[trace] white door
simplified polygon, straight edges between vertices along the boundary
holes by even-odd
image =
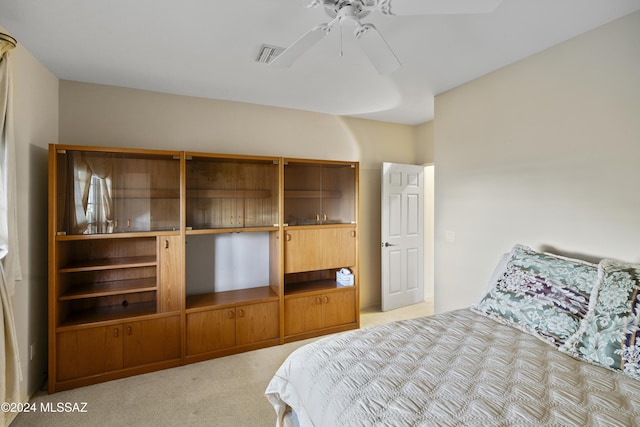
[[[424,193],[423,166],[390,163],[384,162],[382,168],[382,207],[381,211],[382,261],[382,312],[424,301]]]

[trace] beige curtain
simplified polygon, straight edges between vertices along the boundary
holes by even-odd
[[[73,181],[72,195],[69,200],[69,210],[74,213],[70,217],[72,222],[71,229],[73,234],[82,234],[88,232],[108,233],[112,231],[112,209],[111,184],[112,160],[111,156],[97,155],[89,155],[82,152],[72,151],[71,155],[70,170]],[[99,212],[100,223],[96,224],[96,230],[89,232],[89,219],[87,213],[89,195],[93,176],[98,178],[100,198],[97,202]]]
[[[91,174],[89,166],[83,157],[81,152],[73,151],[70,154],[70,170],[73,181],[72,194],[68,201],[70,204],[69,209],[73,214],[69,216],[71,222],[70,226],[72,234],[81,234],[85,232],[88,226],[87,209],[90,185],[91,181]]]
[[[0,300],[0,319],[4,320],[0,331],[0,360],[0,402],[20,402],[20,383],[22,378],[15,326],[14,314],[11,299],[15,290],[15,282],[21,279],[17,233],[17,212],[15,164],[15,143],[13,137],[11,82],[9,56],[9,52],[15,45],[15,41],[9,36],[0,33]],[[11,421],[11,413],[5,413],[0,411],[4,426]]]
[[[96,224],[96,233],[109,233],[113,231],[113,224],[111,175],[113,166],[111,155],[93,156],[86,155],[86,159],[93,176],[98,178],[100,189],[98,193],[101,196],[97,203],[96,209],[100,211],[96,216],[98,220]]]

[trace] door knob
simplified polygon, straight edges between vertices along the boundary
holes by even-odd
[[[389,242],[383,242],[381,246],[383,247],[398,246],[394,244],[390,244]]]

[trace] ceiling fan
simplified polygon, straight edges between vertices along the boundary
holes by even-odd
[[[308,31],[268,63],[272,66],[278,68],[288,68],[303,54],[328,34],[334,26],[349,24],[355,27],[354,35],[359,44],[374,66],[380,74],[390,74],[400,66],[400,62],[382,35],[372,23],[364,23],[360,21],[374,11],[378,11],[384,15],[424,15],[447,14],[465,14],[488,13],[494,10],[502,0],[310,0],[308,8],[322,6],[327,14],[332,20],[314,27]]]

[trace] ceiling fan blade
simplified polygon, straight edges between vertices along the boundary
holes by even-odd
[[[383,75],[389,74],[396,70],[401,65],[395,54],[381,34],[373,24],[364,24],[357,29],[356,34],[356,38],[363,50],[379,73]]]
[[[416,15],[449,14],[470,14],[491,13],[503,0],[380,0],[379,5],[380,10],[383,14],[392,15]]]
[[[269,63],[269,65],[278,68],[288,68],[303,54],[319,41],[326,36],[330,29],[329,24],[324,24],[313,28],[302,36]]]

